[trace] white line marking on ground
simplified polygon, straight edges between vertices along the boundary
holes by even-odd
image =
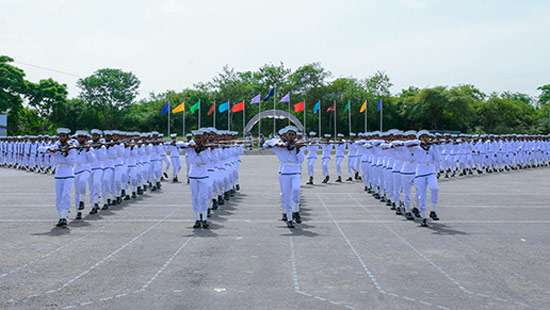
[[[438,271],[446,278],[455,285],[463,292],[468,295],[475,295],[486,298],[495,299],[491,296],[483,294],[476,293],[471,291],[467,289],[441,267],[426,256],[410,243],[407,239],[403,237],[393,229],[387,225],[383,224],[384,228],[393,234],[402,242],[408,247],[417,255],[429,264]],[[511,302],[523,306],[530,307],[523,303],[518,302],[514,301],[504,301],[507,302]],[[357,205],[361,206],[360,202],[356,199],[352,198]]]
[[[379,293],[384,295],[395,296],[388,294],[390,293],[385,291],[387,290],[383,290],[377,279],[367,266],[362,258],[340,226],[335,220],[333,215],[320,195],[316,196],[323,206],[339,232],[341,236],[353,253],[365,272]],[[414,298],[402,295],[398,295],[398,297],[406,300],[415,302],[420,300]]]
[[[159,275],[164,271],[173,260],[187,245],[191,240],[194,237],[189,237],[191,238],[186,239],[180,246],[169,258],[162,266],[141,288],[142,291],[146,290],[151,284],[152,282],[156,280]]]

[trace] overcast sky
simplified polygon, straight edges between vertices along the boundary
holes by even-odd
[[[440,85],[475,84],[485,92],[509,90],[536,95],[538,86],[550,82],[550,1],[475,0],[390,0],[384,1],[362,0],[281,0],[275,1],[247,0],[149,0],[91,0],[87,1],[67,0],[0,0],[0,53],[13,57],[26,72],[29,79],[34,81],[50,77],[67,84],[71,95],[77,95],[76,80],[104,66],[133,71],[142,82],[140,92],[142,98],[152,91],[159,92],[169,89],[179,90],[210,79],[226,64],[238,70],[253,70],[264,64],[283,62],[293,70],[304,63],[319,62],[336,77],[349,76],[364,78],[378,70],[385,71],[391,78],[394,93],[411,85],[422,87]],[[73,74],[77,77],[27,66],[22,63],[46,67]]]

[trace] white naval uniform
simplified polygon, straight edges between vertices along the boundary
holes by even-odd
[[[56,203],[56,208],[60,219],[67,219],[71,204],[70,198],[74,183],[74,165],[76,161],[76,149],[71,149],[67,152],[67,156],[59,152],[54,153],[53,158],[55,169],[55,173]],[[57,148],[61,145],[60,142],[56,142],[53,146],[53,148]]]
[[[199,153],[198,154],[194,148],[189,147],[184,149],[189,163],[189,174],[190,186],[192,201],[192,207],[196,221],[201,220],[201,214],[203,220],[207,220],[207,214],[209,203],[209,197],[211,189],[211,181],[207,172],[207,164],[211,161],[210,150],[206,149]]]
[[[307,167],[308,177],[313,177],[314,175],[315,162],[316,162],[318,156],[317,153],[319,149],[319,145],[315,144],[311,144],[306,147],[307,153]]]
[[[289,150],[284,147],[273,146],[272,151],[277,157],[280,163],[279,168],[279,177],[281,201],[281,208],[289,221],[293,220],[293,212],[298,212],[299,210],[300,189],[301,175],[301,164],[305,157],[303,148],[298,151],[295,149]],[[277,143],[275,140],[268,140],[263,146],[271,147]]]
[[[333,144],[327,143],[323,143],[325,144],[321,144],[322,153],[321,157],[322,163],[322,172],[324,177],[328,177],[329,175],[329,170],[328,168],[331,157],[331,153],[333,148]]]
[[[434,211],[438,201],[439,188],[437,178],[437,172],[439,168],[439,154],[432,144],[427,151],[420,146],[417,146],[414,151],[414,154],[416,166],[415,177],[414,181],[416,189],[417,196],[419,203],[420,214],[424,219],[426,216],[426,191],[429,187],[431,194],[431,211]]]
[[[335,151],[335,161],[336,175],[339,177],[343,176],[342,175],[342,162],[344,161],[345,155],[346,144],[344,143],[338,143],[334,145]]]

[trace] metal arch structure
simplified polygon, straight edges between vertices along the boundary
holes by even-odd
[[[273,119],[271,118],[284,119],[289,119],[292,124],[297,127],[299,131],[304,132],[304,126],[297,117],[286,111],[280,110],[274,109],[276,110],[270,110],[263,111],[257,114],[248,121],[244,129],[245,135],[249,134],[253,127],[262,119],[266,118]]]

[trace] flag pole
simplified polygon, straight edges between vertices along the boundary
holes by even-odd
[[[351,129],[352,125],[351,127],[351,101],[348,100],[348,137],[349,135],[350,134],[352,130]]]
[[[383,129],[383,103],[381,99],[379,99],[380,101],[380,130],[382,133]]]
[[[275,136],[276,128],[276,120],[275,116],[276,102],[277,92],[275,87],[274,91],[273,104],[273,131],[272,135]]]
[[[199,111],[198,116],[198,127],[197,129],[201,128],[201,101],[199,98],[199,109],[198,113]]]
[[[228,129],[230,132],[231,128],[231,115],[230,111],[231,109],[231,105],[229,100],[229,98],[227,102],[228,104],[228,108],[227,112],[228,118]]]
[[[336,108],[336,100],[334,100],[333,102],[333,106],[334,110],[333,108],[334,112],[333,110],[334,116],[334,139],[336,139],[337,135],[337,123],[336,125],[337,121]]]
[[[368,101],[366,98],[365,102],[364,121],[364,132],[367,132],[368,130],[368,123],[367,125],[368,120],[367,116],[368,108]]]
[[[304,108],[303,112],[304,128],[304,136],[308,135],[307,134],[306,119],[306,113],[307,107],[306,102],[307,96],[304,96]]]
[[[245,117],[246,111],[246,107],[244,99],[243,102],[243,121],[242,125],[243,141],[245,137],[245,123],[246,115]]]
[[[213,123],[213,127],[216,128],[216,112],[217,108],[214,100],[214,108]]]
[[[322,105],[320,100],[319,101],[318,121],[318,125],[319,137],[322,137],[321,124]]]
[[[260,116],[258,123],[258,142],[261,134],[261,120],[262,120]],[[260,100],[258,104],[259,109],[258,114],[261,114],[261,97],[260,95]]]
[[[186,114],[185,103],[183,103],[184,105],[184,109],[182,115],[183,132],[183,136],[185,136],[186,127],[185,118]]]
[[[167,121],[168,128],[167,129],[168,136],[170,136],[170,114],[172,113],[171,109],[171,105],[169,104],[168,116]]]
[[[289,116],[291,112],[290,107],[291,103],[290,96],[290,91],[289,93],[289,99],[287,104],[288,106],[288,110]],[[288,125],[290,125],[290,116],[288,119]]]

